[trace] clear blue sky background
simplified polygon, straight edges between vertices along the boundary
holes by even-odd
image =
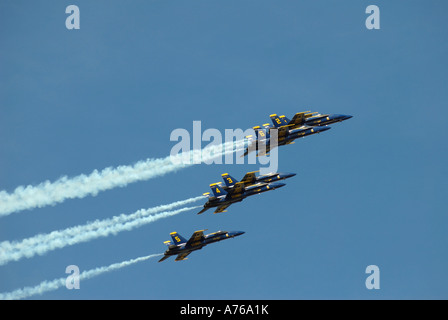
[[[0,266],[0,293],[66,276],[65,267],[76,263],[81,271],[163,251],[170,232],[177,231],[187,238],[197,229],[247,231],[243,236],[207,247],[182,262],[149,260],[81,283],[81,290],[61,289],[31,298],[52,299],[448,299],[447,181],[448,30],[446,26],[446,1],[351,0],[347,1],[225,1],[221,0],[173,1],[1,1],[0,9],[0,189],[11,192],[18,186],[56,180],[65,174],[71,177],[112,166],[128,165],[150,157],[166,157],[175,143],[168,141],[172,130],[180,127],[191,130],[193,120],[202,120],[202,128],[247,128],[267,122],[271,113],[291,115],[302,110],[349,114],[355,116],[324,133],[299,140],[294,145],[279,148],[280,171],[298,173],[281,189],[251,198],[232,206],[227,213],[196,215],[195,210],[149,224],[141,228]],[[18,240],[38,234],[200,195],[226,171],[238,178],[260,166],[246,165],[198,165],[168,175],[49,207],[15,213],[0,220],[0,240]],[[81,10],[81,30],[65,29],[65,7],[76,3]],[[381,30],[367,30],[365,8],[374,3],[381,9]],[[372,264],[380,267],[380,290],[365,289],[366,267]]]

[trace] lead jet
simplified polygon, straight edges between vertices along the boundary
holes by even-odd
[[[304,111],[306,112],[300,112],[295,114],[291,120],[283,115],[279,116],[276,114],[269,115],[273,123],[275,128],[279,128],[284,126],[288,126],[290,130],[291,129],[299,128],[303,126],[323,126],[335,123],[344,121],[353,117],[351,115],[337,114],[320,114],[317,112]]]
[[[254,174],[258,171],[251,172],[247,172],[244,176],[240,182],[234,178],[227,173],[221,175],[224,181],[225,185],[223,188],[226,191],[234,187],[236,183],[243,183],[245,187],[251,186],[256,184],[269,183],[286,179],[292,177],[296,175],[295,173],[271,173],[263,175],[257,176]]]
[[[259,126],[253,127],[256,136],[255,140],[251,135],[244,137],[248,140],[248,145],[245,150],[244,154],[241,156],[246,156],[252,151],[256,151],[258,156],[268,155],[272,147],[271,145],[271,141],[277,146],[287,145],[295,143],[295,140],[300,138],[329,130],[332,127],[326,126],[317,126],[313,127],[309,126],[303,126],[299,128],[291,129],[286,125],[276,128],[269,127],[269,124],[264,124],[263,129]],[[277,130],[277,143],[271,138],[272,130]]]
[[[208,244],[231,238],[244,234],[246,232],[240,231],[220,231],[213,233],[205,235],[202,233],[206,230],[199,230],[195,231],[188,241],[179,234],[175,232],[170,233],[172,241],[167,241],[163,242],[169,247],[165,252],[163,257],[159,260],[159,262],[163,261],[173,255],[177,255],[175,261],[179,261],[186,260],[188,255],[192,252],[201,249]]]
[[[238,182],[233,184],[232,188],[227,188],[227,192],[222,185],[222,182],[214,183],[209,185],[213,193],[213,196],[210,196],[210,192],[205,193],[202,195],[209,197],[207,201],[204,205],[202,210],[197,214],[200,214],[211,208],[215,207],[217,208],[214,212],[214,214],[218,213],[225,212],[228,207],[233,203],[240,202],[247,197],[250,196],[268,191],[277,189],[281,187],[285,186],[285,184],[280,182],[266,183],[259,183],[245,187],[244,182]]]

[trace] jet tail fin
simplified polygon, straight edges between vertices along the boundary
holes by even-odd
[[[288,124],[289,121],[286,120],[288,120],[284,115],[279,117],[277,114],[272,114],[271,113],[270,118],[276,129],[277,128]]]
[[[175,245],[180,245],[178,244],[186,243],[187,241],[186,239],[181,236],[181,235],[176,232],[171,232],[173,233],[170,233],[172,240]]]
[[[227,187],[233,187],[238,181],[227,173],[225,173],[221,175]]]
[[[228,193],[221,187],[220,183],[214,183],[209,185],[215,197],[219,197],[220,196],[225,195]]]
[[[288,124],[292,121],[284,115],[280,116],[281,120],[282,118],[283,123],[287,125]]]
[[[254,140],[252,136],[248,136],[244,137],[247,138],[249,143],[245,150],[244,154],[240,156],[243,157],[249,154],[250,152],[255,151],[259,153],[258,149],[261,144],[265,145],[269,144],[270,138],[270,133],[271,127],[270,129],[269,124],[264,124],[262,129],[260,126],[257,126],[253,127],[255,133],[256,139]],[[266,152],[262,152],[261,156],[262,155],[264,155],[270,151],[268,149]]]
[[[256,180],[255,172],[259,172],[257,171],[251,171],[253,172],[248,172],[246,173],[241,181],[242,183],[243,181],[244,185],[249,185],[253,184]]]
[[[295,127],[297,127],[303,125],[306,119],[306,112],[309,112],[307,111],[303,112],[296,113],[293,117],[292,120],[288,121],[288,124],[292,125]]]
[[[270,137],[269,132],[269,128],[265,125],[264,124],[262,129],[260,126],[257,126],[253,127],[255,134],[258,140],[261,140],[266,139]]]

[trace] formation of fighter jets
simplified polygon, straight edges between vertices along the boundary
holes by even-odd
[[[277,173],[265,175],[257,177],[255,176],[255,172],[248,172],[241,181],[239,181],[229,175],[228,173],[222,174],[223,179],[225,183],[224,187],[221,182],[209,184],[214,196],[210,196],[210,192],[205,193],[202,195],[209,197],[202,210],[197,214],[200,214],[213,207],[217,207],[214,213],[224,212],[233,203],[242,201],[246,197],[272,190],[285,186],[285,183],[274,182],[276,181],[285,179],[296,175],[293,173]]]
[[[341,122],[349,119],[353,116],[340,114],[320,114],[316,112],[305,111],[296,113],[291,120],[284,115],[279,116],[275,114],[270,115],[273,125],[265,124],[261,127],[257,126],[253,127],[256,136],[254,140],[252,136],[246,137],[249,143],[243,156],[247,155],[252,151],[256,151],[258,156],[269,154],[272,130],[276,130],[277,146],[293,144],[296,139],[330,130],[329,124]],[[256,171],[246,173],[242,179],[238,181],[227,173],[221,174],[224,184],[220,182],[210,184],[213,195],[208,192],[203,195],[209,198],[198,215],[212,208],[216,208],[213,214],[224,212],[232,203],[240,202],[247,197],[280,188],[287,185],[279,181],[295,176],[295,173],[274,173],[256,176]],[[208,244],[235,237],[245,233],[241,231],[218,231],[204,236],[203,230],[198,230],[187,240],[176,232],[170,233],[172,241],[164,241],[168,247],[159,263],[173,255],[177,255],[175,261],[185,260],[191,252],[201,249]],[[262,148],[258,147],[263,144]]]
[[[313,112],[306,111],[302,112],[296,113],[292,119],[290,120],[284,115],[279,116],[276,114],[269,115],[274,125],[270,127],[269,123],[263,124],[263,127],[257,126],[253,127],[256,136],[255,140],[252,136],[247,136],[249,143],[245,151],[243,156],[247,155],[252,151],[256,151],[258,156],[267,155],[271,148],[271,140],[272,130],[276,130],[277,141],[273,146],[277,145],[279,146],[293,144],[296,139],[322,132],[332,129],[327,125],[350,119],[353,116],[340,114],[320,114]]]

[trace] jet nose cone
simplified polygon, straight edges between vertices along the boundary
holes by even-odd
[[[350,115],[338,114],[336,115],[335,115],[337,120],[342,121],[347,120],[353,117],[353,116]]]
[[[282,179],[286,179],[292,177],[296,175],[296,173],[279,173],[279,177]]]
[[[229,232],[229,234],[232,238],[233,237],[239,236],[245,233],[244,231],[233,231]]]

